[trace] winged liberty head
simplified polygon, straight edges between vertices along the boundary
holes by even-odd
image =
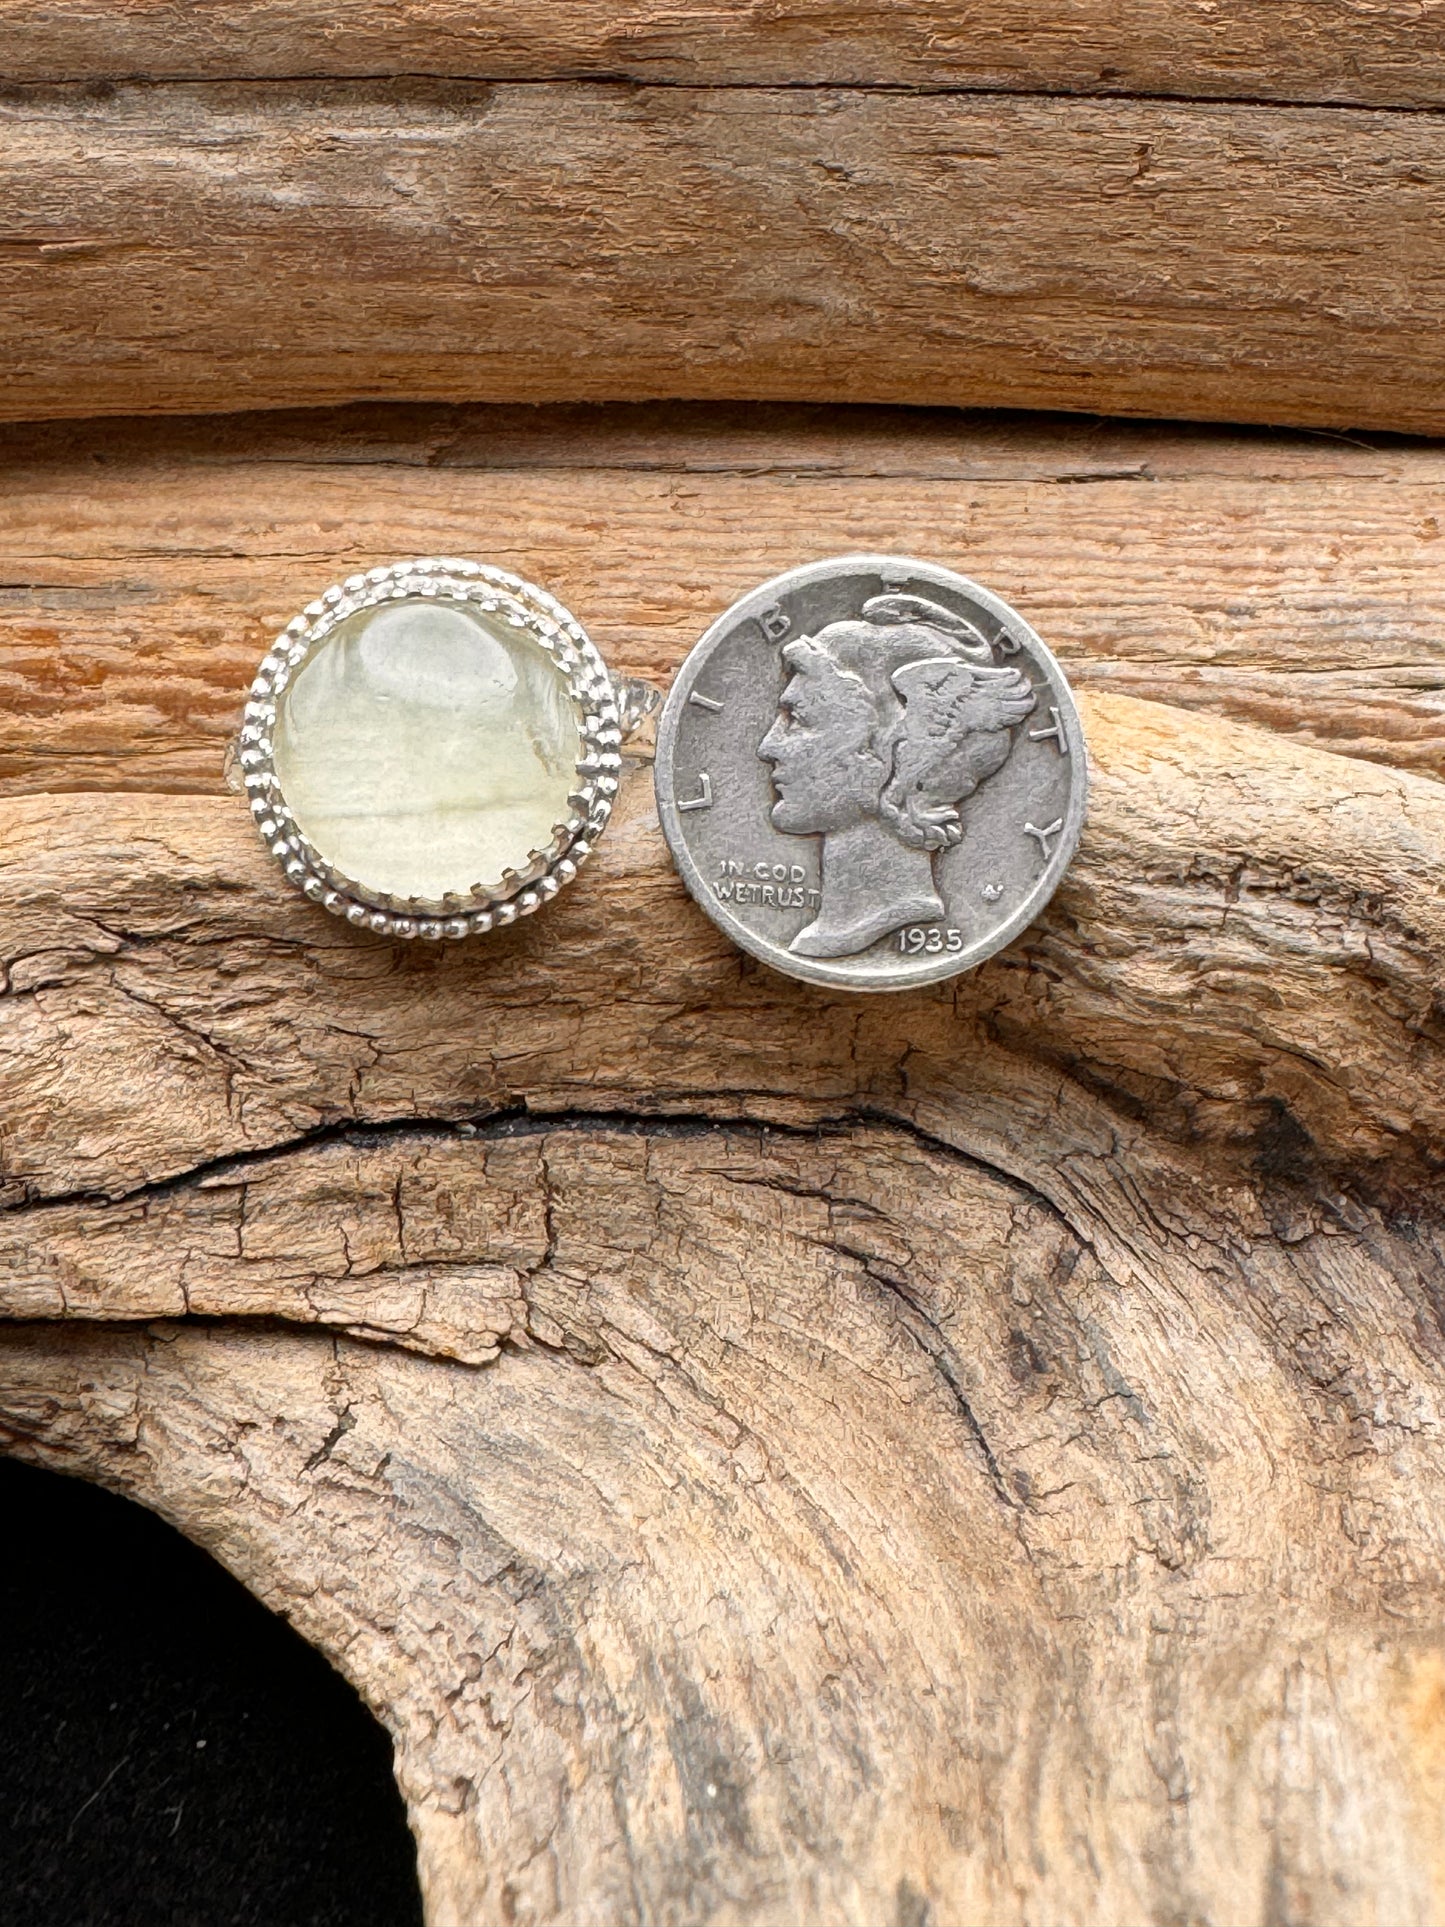
[[[854,955],[904,925],[932,922],[945,915],[934,872],[934,855],[962,841],[961,804],[1002,768],[1012,750],[1015,726],[1036,706],[1032,687],[1019,668],[994,666],[990,642],[969,620],[918,596],[890,593],[870,598],[858,618],[841,620],[786,644],[781,655],[789,674],[777,715],[757,751],[770,768],[776,797],[770,819],[780,831],[823,837],[819,913],[789,945],[796,955],[825,958]]]

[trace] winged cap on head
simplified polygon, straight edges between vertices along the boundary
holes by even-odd
[[[1036,696],[1026,676],[1016,667],[994,667],[992,646],[973,623],[920,597],[891,594],[870,599],[861,613],[880,627],[904,626],[925,629],[954,644],[944,653],[920,655],[893,670],[889,680],[903,707],[902,728],[894,746],[891,776],[880,798],[881,811],[904,843],[933,851],[958,843],[963,833],[958,805],[1004,765],[1013,746],[1012,729],[1036,707]]]

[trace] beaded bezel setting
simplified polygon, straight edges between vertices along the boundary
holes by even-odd
[[[440,940],[482,934],[536,912],[574,878],[607,825],[620,780],[622,734],[616,690],[605,663],[576,618],[555,598],[515,574],[485,564],[445,557],[417,559],[370,569],[329,587],[289,623],[266,653],[251,687],[238,744],[238,763],[254,821],[264,844],[294,887],[325,909],[380,936]],[[274,762],[273,737],[280,702],[291,679],[340,622],[360,611],[403,599],[448,600],[467,605],[528,635],[553,664],[577,713],[580,747],[568,817],[556,825],[549,845],[528,852],[513,869],[438,900],[399,897],[373,889],[336,868],[301,832],[286,801]]]

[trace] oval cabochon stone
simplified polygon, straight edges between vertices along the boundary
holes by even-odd
[[[505,869],[521,869],[532,851],[547,849],[556,826],[567,820],[581,746],[580,724],[562,673],[530,634],[497,616],[453,601],[408,598],[358,612],[337,624],[296,673],[280,700],[274,739],[275,768],[297,827],[324,859],[356,883],[399,898],[432,901],[498,883]]]

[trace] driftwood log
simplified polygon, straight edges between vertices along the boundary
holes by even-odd
[[[615,668],[660,684],[730,599],[801,558],[871,546],[941,558],[987,582],[1025,611],[1082,684],[1252,722],[1327,748],[1445,777],[1445,449],[1384,438],[1273,434],[908,410],[583,408],[375,409],[211,421],[0,427],[0,794],[87,789],[223,793],[223,748],[239,717],[238,697],[277,628],[337,573],[426,552],[482,553],[551,587],[579,611]]]
[[[136,0],[0,0],[4,71],[15,81],[113,80],[118,77],[292,79],[411,75],[531,81],[565,76],[717,85],[884,84],[925,88],[1174,96],[1420,108],[1445,106],[1444,35],[1437,7],[1409,0],[1277,0],[1267,8],[1237,0],[1074,0],[1066,10],[1015,0],[963,7],[954,0],[581,0],[492,0],[483,8],[454,0]]]
[[[15,430],[0,492],[0,662],[6,710],[0,843],[0,1435],[9,1451],[116,1486],[173,1519],[330,1655],[392,1729],[434,1927],[495,1923],[1156,1923],[1332,1927],[1445,1922],[1445,1019],[1445,766],[1436,449],[1327,440],[886,415],[378,410],[326,419]],[[218,772],[242,686],[266,629],[334,573],[403,552],[456,545],[526,568],[575,604],[617,666],[661,679],[732,590],[799,555],[862,543],[919,549],[986,577],[1060,644],[1081,687],[1095,789],[1077,867],[1040,926],[980,971],[936,991],[868,1000],[797,986],[734,952],[686,898],[665,856],[641,753],[598,859],[545,917],[475,945],[429,951],[365,938],[284,891]]]
[[[686,9],[550,3],[466,9],[491,26],[464,29],[459,5],[290,7],[274,4],[83,6],[0,6],[0,339],[8,349],[0,410],[8,418],[339,403],[359,399],[779,398],[1026,407],[1437,432],[1445,428],[1438,345],[1445,314],[1445,138],[1438,6],[1186,4],[1049,8],[1033,35],[1006,8],[975,34],[940,5]],[[868,12],[881,23],[851,42],[846,29]]]

